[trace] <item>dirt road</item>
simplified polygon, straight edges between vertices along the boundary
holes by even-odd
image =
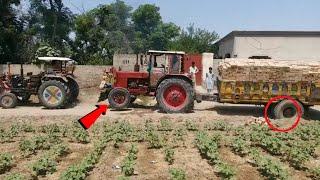
[[[241,123],[247,120],[257,118],[263,117],[263,106],[243,105],[222,104],[213,102],[208,102],[196,103],[194,111],[186,114],[169,114],[161,113],[155,106],[155,100],[151,98],[143,101],[139,100],[128,109],[120,111],[109,110],[106,116],[101,119],[112,118],[118,118],[132,120],[132,121],[136,120],[149,118],[154,119],[159,119],[164,116],[174,118],[192,119],[200,121],[203,120],[223,120],[236,123]],[[65,109],[51,110],[45,108],[37,103],[36,99],[30,104],[16,107],[15,109],[0,109],[0,121],[4,117],[13,117],[32,116],[37,117],[58,116],[71,116],[80,117],[85,115],[95,109],[96,101],[98,98],[95,93],[86,92],[80,96],[78,103]],[[318,106],[311,109],[309,118],[313,120],[320,120],[320,107]]]

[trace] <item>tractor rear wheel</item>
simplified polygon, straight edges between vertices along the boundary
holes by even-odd
[[[79,95],[79,86],[77,82],[73,79],[72,78],[68,78],[68,88],[70,89],[71,95],[70,101],[72,102],[76,101]]]
[[[66,89],[65,85],[61,82],[56,80],[51,80],[44,82],[40,87],[38,92],[38,96],[40,101],[46,108],[53,109],[61,108],[64,106],[67,99],[66,94]]]
[[[11,93],[4,92],[1,96],[0,99],[0,106],[4,108],[4,109],[15,108],[17,106],[18,100],[15,94]]]
[[[168,113],[181,113],[188,112],[192,110],[194,105],[194,93],[193,86],[189,83],[182,79],[174,78],[170,78],[172,79],[166,79],[160,83],[160,84],[157,89],[156,96],[157,102],[161,110]]]
[[[298,115],[298,111],[292,101],[288,100],[283,100],[276,105],[274,109],[274,113],[275,119],[292,118],[299,116]],[[301,111],[301,116],[305,115],[304,114],[304,108],[301,103],[297,101],[297,102],[300,107]]]
[[[109,103],[111,108],[118,109],[124,109],[128,107],[130,103],[131,99],[130,94],[128,90],[124,88],[114,88],[109,92],[108,99]]]

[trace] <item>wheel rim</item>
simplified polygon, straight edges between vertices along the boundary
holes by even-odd
[[[3,98],[2,96],[1,103],[1,104],[7,107],[11,106],[13,103],[13,99],[12,98],[8,96],[4,96]]]
[[[176,109],[178,109],[183,106],[186,102],[187,93],[186,92],[184,88],[180,85],[174,84],[176,85],[172,85],[165,90],[163,95],[164,99],[164,103],[171,108]]]
[[[46,88],[45,89],[43,93],[43,97],[46,102],[51,105],[54,105],[60,103],[63,97],[63,95],[61,89],[55,86],[49,86]]]
[[[112,98],[114,102],[115,102],[120,105],[124,103],[125,103],[126,98],[126,94],[121,92],[116,92],[113,96]]]
[[[286,118],[291,118],[295,116],[297,112],[295,108],[293,107],[288,107],[284,109],[283,112],[283,116]]]

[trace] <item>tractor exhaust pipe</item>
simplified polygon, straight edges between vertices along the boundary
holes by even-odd
[[[20,74],[22,78],[24,76],[24,72],[23,65],[21,62],[20,67]]]
[[[11,76],[11,63],[9,62],[7,62],[8,70],[8,76]]]

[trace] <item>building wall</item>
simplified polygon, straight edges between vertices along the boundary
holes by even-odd
[[[218,53],[219,57],[224,58],[225,58],[226,54],[230,54],[231,57],[233,57],[234,51],[233,53],[234,47],[234,38],[229,38],[231,39],[228,39],[223,42],[219,45],[219,51]]]
[[[234,49],[232,57],[239,58],[248,58],[252,56],[268,56],[273,59],[294,60],[300,59],[313,60],[320,60],[320,37],[235,37],[234,44]]]
[[[202,85],[205,86],[206,73],[210,72],[209,71],[209,67],[212,67],[214,71],[214,58],[213,60],[214,54],[212,53],[203,53],[202,56],[202,69],[201,67],[202,71]]]

